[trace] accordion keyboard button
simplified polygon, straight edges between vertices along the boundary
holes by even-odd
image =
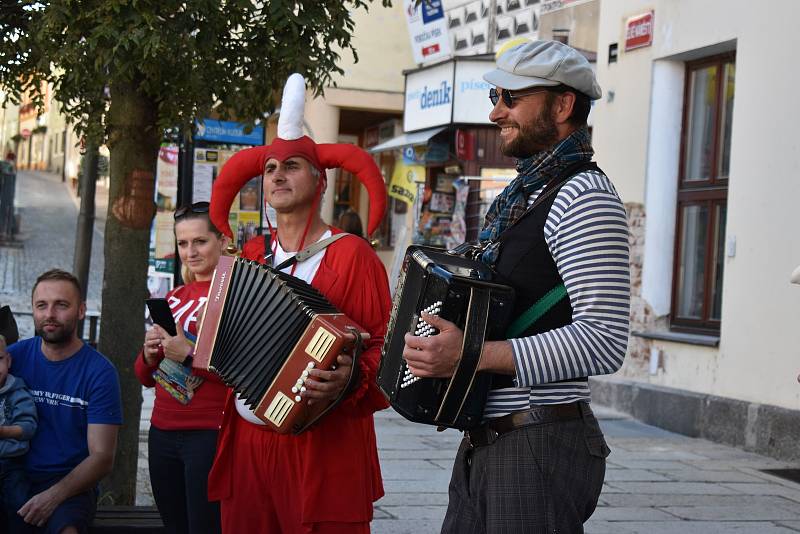
[[[295,386],[296,387],[292,387],[291,390],[292,393],[298,393],[299,391],[297,387]]]
[[[309,369],[313,369],[315,366],[314,362],[308,362],[307,367]]]
[[[295,397],[295,401],[298,402],[299,402],[303,399],[299,395]]]

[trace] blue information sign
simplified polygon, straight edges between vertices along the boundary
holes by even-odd
[[[232,144],[257,145],[263,144],[264,140],[264,133],[263,126],[255,126],[250,133],[245,133],[243,124],[230,121],[222,121],[210,119],[195,122],[196,130],[195,139],[209,141]]]

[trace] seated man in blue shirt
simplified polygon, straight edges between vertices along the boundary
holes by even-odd
[[[39,275],[32,292],[32,306],[36,336],[9,346],[8,351],[13,357],[12,372],[28,384],[38,409],[39,428],[31,443],[26,465],[31,484],[31,498],[16,512],[29,524],[44,528],[47,533],[69,534],[87,532],[95,511],[97,482],[112,471],[119,427],[122,423],[120,388],[116,369],[104,356],[83,342],[77,335],[77,322],[85,317],[85,309],[77,279],[69,273],[55,269]]]

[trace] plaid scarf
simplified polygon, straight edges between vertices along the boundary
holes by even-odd
[[[480,243],[485,249],[481,256],[482,262],[493,266],[499,255],[500,244],[497,240],[501,233],[517,221],[527,210],[530,195],[555,178],[568,166],[580,161],[590,161],[593,155],[588,128],[581,127],[550,149],[535,154],[527,158],[518,160],[516,169],[519,175],[494,199],[487,213],[484,226],[479,235]]]

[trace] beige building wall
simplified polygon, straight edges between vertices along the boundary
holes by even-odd
[[[551,39],[559,35],[568,35],[568,44],[573,47],[589,51],[597,51],[600,8],[601,0],[590,0],[589,2],[581,3],[573,7],[569,7],[542,14],[540,18],[539,33],[539,38],[545,40]]]
[[[669,309],[668,295],[672,284],[671,263],[674,237],[679,146],[685,61],[736,49],[736,66],[721,327],[719,347],[713,348],[684,343],[653,341],[643,348],[660,350],[661,368],[651,377],[641,361],[629,358],[623,373],[638,380],[710,394],[797,409],[800,405],[800,387],[796,380],[800,366],[800,288],[789,284],[789,276],[800,261],[800,210],[796,209],[800,193],[800,153],[796,132],[800,112],[793,104],[800,74],[795,67],[797,38],[795,21],[800,15],[800,4],[791,0],[777,0],[766,5],[740,0],[602,1],[598,37],[598,79],[606,95],[595,106],[594,144],[601,167],[612,177],[628,207],[644,207],[644,238],[643,257],[640,313],[650,313],[650,327],[664,327]],[[653,46],[624,53],[624,25],[627,18],[653,9],[655,14]],[[608,64],[608,46],[619,42],[619,62]]]

